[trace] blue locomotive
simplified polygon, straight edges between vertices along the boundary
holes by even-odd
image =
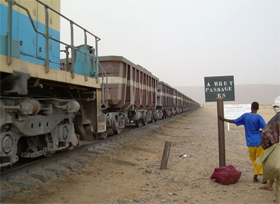
[[[10,165],[18,161],[19,157],[28,158],[33,158],[44,155],[49,155],[59,150],[70,148],[78,145],[79,140],[90,141],[99,137],[106,129],[105,115],[102,111],[102,89],[99,74],[100,73],[97,56],[99,38],[61,14],[60,13],[60,1],[56,0],[41,1],[37,0],[28,1],[20,0],[0,0],[1,26],[0,32],[1,92],[1,114],[0,153],[1,167]],[[71,43],[65,43],[60,40],[60,22],[62,18],[69,22]],[[84,44],[79,46],[74,45],[75,28],[84,31]],[[61,51],[65,56],[65,63],[61,63]],[[60,51],[61,45],[66,48]]]

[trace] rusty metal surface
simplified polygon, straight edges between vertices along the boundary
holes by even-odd
[[[158,78],[144,68],[131,62],[123,57],[119,56],[108,56],[104,57],[99,57],[100,63],[106,72],[108,76],[109,99],[108,100],[108,109],[113,109],[123,111],[149,109],[151,110],[156,109],[156,104],[157,84]]]

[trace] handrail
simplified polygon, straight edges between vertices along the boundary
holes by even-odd
[[[45,62],[45,69],[46,73],[49,72],[49,40],[52,40],[61,44],[65,46],[65,50],[61,50],[60,52],[66,52],[66,71],[70,71],[73,79],[74,77],[75,63],[75,58],[76,58],[75,54],[77,51],[82,53],[86,56],[88,56],[92,62],[91,69],[91,75],[97,74],[94,71],[94,67],[96,67],[100,74],[102,81],[101,87],[102,89],[102,100],[101,105],[103,106],[102,109],[107,109],[108,105],[108,77],[104,69],[99,62],[98,57],[98,43],[101,39],[97,36],[88,31],[68,18],[39,0],[34,0],[44,6],[45,14],[45,31],[44,33],[38,30],[35,25],[34,21],[28,9],[22,5],[16,2],[16,0],[7,0],[9,8],[8,19],[8,26],[9,24],[7,36],[8,41],[7,52],[8,52],[7,63],[10,65],[12,62],[12,42],[11,44],[12,38],[12,9],[13,5],[17,6],[22,9],[26,12],[29,18],[32,27],[35,32],[41,35],[45,38],[45,49],[46,55],[44,60]],[[69,44],[53,37],[53,36],[49,35],[49,10],[60,16],[68,21],[70,25],[71,33],[71,43]],[[85,51],[81,50],[79,47],[75,47],[74,42],[74,25],[83,30],[84,34],[84,39]],[[88,41],[88,35],[94,37],[95,41],[94,46],[95,44],[95,53],[87,52],[88,46],[89,48]],[[85,80],[88,81],[87,74],[88,72],[87,67],[87,63],[88,57],[85,57]],[[69,69],[69,62],[72,58],[72,65]],[[71,55],[69,50],[69,49],[71,50]],[[95,66],[92,65],[95,63]]]
[[[102,110],[103,110],[107,109],[108,105],[108,77],[103,67],[99,61],[98,60],[99,66],[99,72],[101,72],[101,76],[102,82],[101,81],[102,95],[102,100],[101,105],[103,105]],[[105,79],[105,84],[104,81],[104,77]]]
[[[15,1],[16,0],[6,0],[9,4],[9,21],[11,21],[12,15],[11,9],[12,5],[15,5],[26,11],[32,26],[35,32],[43,36],[45,39],[46,46],[45,47],[46,55],[45,60],[46,72],[50,71],[49,70],[49,40],[52,40],[57,42],[65,46],[66,57],[66,61],[70,60],[69,59],[68,54],[69,56],[69,50],[67,49],[71,48],[71,57],[74,62],[75,60],[75,51],[77,51],[81,52],[87,56],[98,59],[98,41],[101,40],[99,37],[88,31],[84,28],[71,20],[57,11],[50,7],[46,4],[39,0],[34,0],[36,1],[45,7],[45,33],[38,31],[34,23],[30,13],[28,9]],[[68,44],[64,42],[49,35],[48,9],[65,19],[70,23],[71,33],[71,44]],[[85,38],[84,44],[87,46],[87,34],[91,35],[95,39],[95,43],[96,55],[91,54],[76,47],[75,48],[74,41],[74,32],[73,27],[74,25],[83,30]],[[12,49],[11,43],[8,43],[8,59],[8,64],[11,64],[11,57]],[[72,73],[72,78],[74,78],[74,72],[75,66],[73,62],[70,72]],[[8,42],[11,37],[11,32],[12,31],[8,32]],[[96,59],[95,62],[96,67],[98,68],[98,63]],[[87,80],[87,75],[85,70],[85,80]]]
[[[8,2],[8,22],[7,39],[7,64],[10,65],[12,64],[12,2]]]

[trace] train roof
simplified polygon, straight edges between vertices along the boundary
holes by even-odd
[[[117,56],[112,55],[108,56],[100,56],[98,57],[99,61],[104,61],[102,62],[109,61],[119,61],[132,65],[133,67],[137,67],[137,69],[138,69],[144,73],[148,74],[148,75],[152,76],[158,80],[158,79],[159,78],[154,75],[149,71],[140,65],[138,65],[130,61],[124,57],[122,56]]]

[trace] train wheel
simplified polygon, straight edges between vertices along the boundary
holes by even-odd
[[[52,135],[53,134],[49,133],[44,136],[39,136],[37,137],[38,143],[38,148],[41,150],[46,149],[48,145],[47,144],[48,142],[52,143],[53,139],[52,140]],[[44,151],[44,152],[43,156],[47,158],[51,157],[54,154],[50,151]],[[34,141],[30,138],[27,138],[32,141]]]
[[[112,131],[116,134],[120,134],[121,133],[121,129],[117,128],[119,129]]]
[[[93,141],[94,139],[94,138],[91,127],[90,125],[84,125],[85,134],[87,139],[87,141]]]
[[[44,154],[44,157],[48,158],[52,157],[53,153],[49,152],[48,152]]]
[[[80,145],[79,141],[78,143],[75,147],[70,141],[68,148],[66,149],[71,150],[73,150],[75,148],[80,146]]]
[[[103,134],[102,132],[102,139],[106,139],[108,136],[108,132],[106,130]]]
[[[147,121],[146,121],[143,119],[142,121],[143,125],[147,125]]]
[[[120,129],[117,121],[115,120],[114,120],[112,129],[114,134],[120,134],[121,133],[121,129]]]
[[[101,139],[106,139],[108,136],[108,131],[106,131],[104,132],[96,134],[99,136],[96,138]]]
[[[140,119],[139,119],[135,121],[136,126],[139,127],[143,126],[142,120]]]

